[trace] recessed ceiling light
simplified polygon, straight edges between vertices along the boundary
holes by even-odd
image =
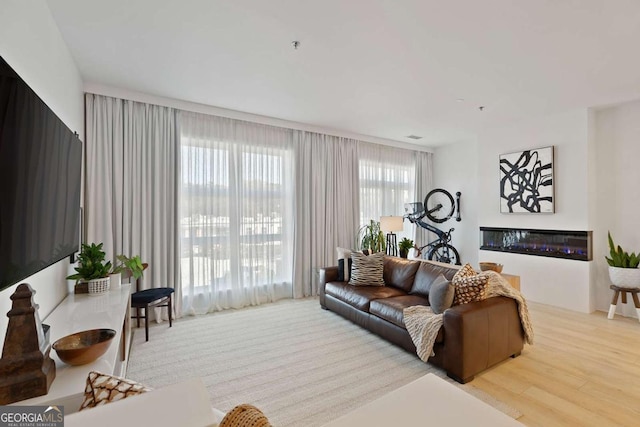
[[[422,136],[414,135],[413,134],[411,135],[406,136],[406,138],[417,140],[424,138]]]
[[[463,102],[466,100],[462,98],[459,98],[455,100],[458,102]]]

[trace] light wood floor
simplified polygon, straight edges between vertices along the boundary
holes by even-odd
[[[477,376],[471,384],[518,409],[523,415],[518,421],[530,426],[640,426],[640,324],[637,319],[626,318],[616,315],[614,320],[608,320],[603,312],[584,314],[533,303],[529,303],[535,337],[533,346],[526,345],[521,356],[504,362]]]

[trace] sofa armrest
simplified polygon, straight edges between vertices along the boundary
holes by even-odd
[[[319,295],[320,304],[323,308],[326,307],[325,302],[325,286],[327,282],[337,281],[338,277],[338,266],[328,267],[320,268],[319,271],[318,296]]]
[[[524,335],[518,314],[516,301],[510,298],[499,296],[481,301],[454,306],[444,312],[444,367],[448,375],[460,382],[470,381],[474,375],[511,356],[519,355],[524,345]]]

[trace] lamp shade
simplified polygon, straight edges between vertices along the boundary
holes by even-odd
[[[389,232],[402,231],[403,229],[403,216],[380,216],[380,227],[381,231],[385,232]]]

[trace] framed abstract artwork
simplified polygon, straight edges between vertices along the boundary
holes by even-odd
[[[500,213],[554,213],[554,151],[553,146],[546,147],[504,154],[499,156],[500,172]]]

